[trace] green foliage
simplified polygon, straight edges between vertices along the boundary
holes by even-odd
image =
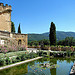
[[[39,51],[38,53],[37,51],[38,56],[43,56],[43,51]]]
[[[24,51],[17,51],[15,52],[11,52],[4,54],[5,53],[0,53],[0,59],[3,58],[15,56],[19,56],[28,52]]]
[[[16,63],[18,61],[14,58],[12,58],[12,63]]]
[[[28,41],[28,45],[33,46],[44,45],[50,45],[50,41],[46,39],[42,39],[44,40],[34,41]]]
[[[31,58],[34,58],[38,56],[36,53],[32,52],[29,54],[27,55]]]
[[[36,41],[34,40],[38,41],[44,39],[49,39],[49,37],[43,34],[28,34],[28,41]]]
[[[15,29],[14,22],[11,22],[11,32],[14,33],[15,33]]]
[[[17,58],[12,57],[12,58],[7,57],[4,59],[0,59],[0,66],[8,65],[9,64],[18,62],[23,61],[27,59],[31,59],[39,56],[37,54],[32,52],[33,53],[26,54],[22,54],[16,57]]]
[[[39,42],[38,41],[34,41],[34,45],[37,46],[39,45]]]
[[[43,44],[44,45],[50,45],[50,41],[46,39],[41,40],[39,41],[39,45]]]
[[[21,57],[21,61],[23,61],[27,59],[25,54],[24,53]]]
[[[50,45],[56,45],[56,28],[54,23],[52,22],[51,21],[50,33],[49,35]]]
[[[19,23],[18,32],[19,33],[21,33],[20,25]]]
[[[19,58],[19,56],[16,58],[20,60],[20,57],[21,57],[21,61],[25,61],[23,60],[34,58],[38,56],[36,53],[30,52],[32,53],[26,54],[24,54],[20,56]]]
[[[5,60],[4,59],[0,59],[0,66],[6,65],[5,64]]]
[[[19,56],[15,59],[17,59],[17,63],[19,61],[21,61],[21,56]]]
[[[66,54],[69,58],[71,55],[71,51],[68,50],[66,53]]]
[[[57,45],[58,43],[58,45],[71,46],[75,46],[75,39],[72,37],[66,37],[64,40],[58,41]]]
[[[6,58],[6,63],[7,65],[12,63],[11,62],[11,61],[9,57]]]
[[[58,31],[56,32],[57,40],[57,41],[62,40],[63,40],[67,37],[74,37],[75,39],[75,32],[66,32],[62,31]]]
[[[34,45],[34,41],[28,41],[28,45],[33,46]]]

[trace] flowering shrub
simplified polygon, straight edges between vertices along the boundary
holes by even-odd
[[[7,47],[1,46],[0,47],[0,52],[3,53],[9,52],[8,51]]]
[[[4,53],[17,51],[21,51],[26,50],[26,47],[24,46],[14,46],[16,45],[12,46],[1,46],[0,44],[0,53]]]
[[[26,48],[23,44],[22,46],[19,47],[18,45],[18,50],[21,51],[26,50]]]

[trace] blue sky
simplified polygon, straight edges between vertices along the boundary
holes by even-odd
[[[0,2],[4,3],[5,4],[11,5],[12,6],[12,10],[11,19],[15,24],[16,31],[17,31],[19,23],[21,24],[21,29],[22,33],[41,33],[48,32],[50,27],[50,23],[53,22],[54,22],[56,26],[56,30],[59,31],[70,31],[75,32],[75,0],[0,0]]]

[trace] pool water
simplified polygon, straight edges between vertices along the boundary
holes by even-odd
[[[44,58],[34,61],[24,64],[17,66],[7,69],[0,71],[0,75],[69,75],[71,67],[73,64],[74,62],[75,61],[69,58],[68,59],[62,58],[52,58],[54,59],[47,58]],[[50,63],[58,65],[54,68],[51,68],[47,67],[43,68],[39,65],[41,64],[45,64],[43,63],[48,63],[52,64]]]

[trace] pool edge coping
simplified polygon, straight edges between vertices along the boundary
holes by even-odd
[[[20,62],[19,62],[9,65],[1,67],[0,66],[0,70],[3,70],[9,68],[20,65],[26,63],[37,60],[38,59],[44,58],[42,57],[35,57],[37,58],[30,59]]]

